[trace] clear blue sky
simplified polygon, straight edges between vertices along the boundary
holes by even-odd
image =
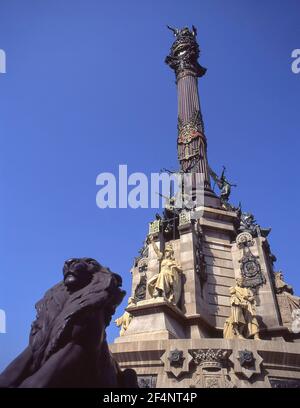
[[[106,1],[96,0],[0,0],[0,47],[7,53],[7,74],[0,76],[0,175],[1,179],[0,228],[1,269],[0,274],[0,309],[6,310],[8,334],[0,334],[0,370],[26,346],[31,322],[35,315],[34,304],[48,288],[61,279],[61,271],[64,260],[71,257],[91,256],[121,275],[129,295],[131,279],[129,270],[146,233],[148,221],[153,218],[155,210],[136,209],[100,210],[96,205],[96,175],[104,171],[116,172],[119,164],[128,164],[129,172],[140,171],[148,174],[164,167],[177,167],[176,140],[177,101],[173,72],[163,63],[173,39],[165,24],[180,26],[195,24],[198,28],[198,38],[202,51],[201,62],[209,71],[200,81],[199,89],[208,142],[208,153],[211,166],[217,170],[226,164],[229,177],[238,184],[231,199],[235,203],[242,201],[245,210],[253,212],[261,225],[273,227],[269,242],[278,259],[277,268],[284,271],[286,279],[300,295],[299,242],[299,224],[300,122],[299,118],[300,74],[296,75],[291,72],[291,51],[300,47],[300,0],[174,0],[155,1],[125,0]],[[108,331],[110,342],[116,337],[118,330],[111,325]],[[118,308],[118,314],[122,314],[126,301]]]

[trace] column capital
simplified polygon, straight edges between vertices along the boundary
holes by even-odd
[[[197,29],[193,26],[191,31],[187,26],[181,29],[167,27],[174,32],[175,40],[171,47],[170,54],[166,57],[165,61],[175,72],[177,80],[181,77],[185,75],[193,75],[197,77],[200,77],[204,75],[207,69],[203,67],[197,62],[200,52],[199,46],[196,40]]]

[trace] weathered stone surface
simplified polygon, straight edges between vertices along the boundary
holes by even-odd
[[[211,295],[224,296],[228,298],[229,296],[229,286],[216,285],[208,284],[208,294]]]
[[[214,273],[216,274],[213,273],[209,274],[208,273],[208,277],[207,281],[210,286],[223,286],[228,288],[229,287],[233,285],[235,281],[233,277],[229,276],[224,276]]]
[[[182,387],[190,387],[191,384],[202,387],[204,382],[199,381],[199,372],[197,364],[191,361],[189,372],[183,373],[180,377],[180,381],[177,381],[176,377],[167,373],[164,368],[164,364],[161,360],[161,358],[167,350],[174,349],[182,350],[192,355],[192,351],[202,350],[207,351],[211,349],[227,351],[228,357],[224,362],[221,369],[217,372],[217,381],[209,381],[209,384],[218,386],[243,388],[262,387],[271,387],[269,377],[280,379],[292,379],[300,381],[300,364],[299,345],[282,341],[277,342],[271,341],[231,340],[202,338],[202,339],[159,340],[151,341],[145,340],[141,342],[133,342],[112,344],[110,348],[122,368],[130,368],[134,367],[137,372],[138,376],[152,375],[156,377],[156,387],[167,387],[171,388]],[[240,368],[234,364],[235,356],[238,356],[238,352],[245,349],[252,352],[258,363],[250,378],[244,375]],[[208,371],[204,374],[213,377],[213,373]]]
[[[116,341],[122,343],[144,338],[151,339],[182,338],[186,337],[185,328],[179,323],[184,317],[183,313],[175,306],[161,298],[157,298],[155,299],[151,299],[139,302],[135,305],[128,307],[127,310],[133,317],[133,318],[128,328],[123,336],[119,337]]]
[[[215,263],[214,265],[207,263],[207,269],[206,267],[207,273],[207,274],[224,278],[225,277],[232,279],[232,283],[234,280],[234,272],[233,268],[229,267],[229,268],[225,265],[220,262],[218,267]]]

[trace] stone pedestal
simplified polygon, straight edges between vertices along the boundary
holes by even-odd
[[[264,279],[256,291],[257,315],[260,327],[260,335],[263,340],[223,340],[224,323],[231,313],[229,288],[235,285],[235,279],[241,276],[241,261],[243,257],[243,249],[237,245],[237,213],[220,208],[202,207],[195,210],[196,220],[184,215],[180,219],[178,238],[171,241],[176,261],[181,265],[183,286],[181,299],[177,307],[162,298],[151,299],[145,284],[143,299],[126,309],[133,317],[125,335],[117,338],[110,348],[122,368],[134,368],[138,373],[140,386],[163,387],[274,387],[284,386],[288,384],[300,385],[300,355],[298,351],[299,346],[285,341],[300,341],[299,337],[289,331],[285,325],[288,321],[288,309],[281,316],[278,305],[279,300],[283,312],[283,296],[275,296],[271,265],[268,261],[267,242],[265,237],[253,238],[252,253],[260,267]],[[153,248],[149,245],[147,257],[142,259],[132,270],[133,278],[132,297],[142,277],[147,280],[159,272],[159,262]],[[164,244],[162,234],[156,233],[155,240],[162,251]],[[171,362],[174,355],[181,355],[182,365]],[[248,364],[241,361],[242,355],[252,356],[253,360]],[[223,353],[225,357],[217,360]]]
[[[182,339],[148,340],[148,336],[145,335],[143,340],[111,344],[110,349],[122,368],[134,368],[137,372],[140,386],[178,388],[256,388],[285,387],[289,386],[300,387],[300,361],[299,344],[288,343],[283,341],[226,340],[222,339]],[[181,361],[172,367],[172,355],[174,351],[181,356]],[[245,351],[250,358],[247,362],[243,361],[242,357]]]
[[[175,339],[186,338],[186,332],[184,323],[185,317],[183,313],[175,306],[161,297],[157,297],[159,298],[142,301],[135,305],[131,306],[126,309],[133,317],[132,321],[124,335],[116,339],[115,343],[123,343],[147,339],[150,340]]]

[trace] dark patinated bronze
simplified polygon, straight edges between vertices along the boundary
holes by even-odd
[[[117,364],[112,358],[107,345],[105,329],[110,322],[112,316],[125,295],[125,291],[121,290],[122,281],[121,277],[102,266],[95,260],[91,258],[74,258],[65,262],[63,269],[63,281],[48,290],[44,296],[36,305],[37,315],[31,329],[28,347],[8,366],[0,376],[0,387],[33,388],[56,387],[116,387],[137,386],[136,376],[133,370],[121,372]]]

